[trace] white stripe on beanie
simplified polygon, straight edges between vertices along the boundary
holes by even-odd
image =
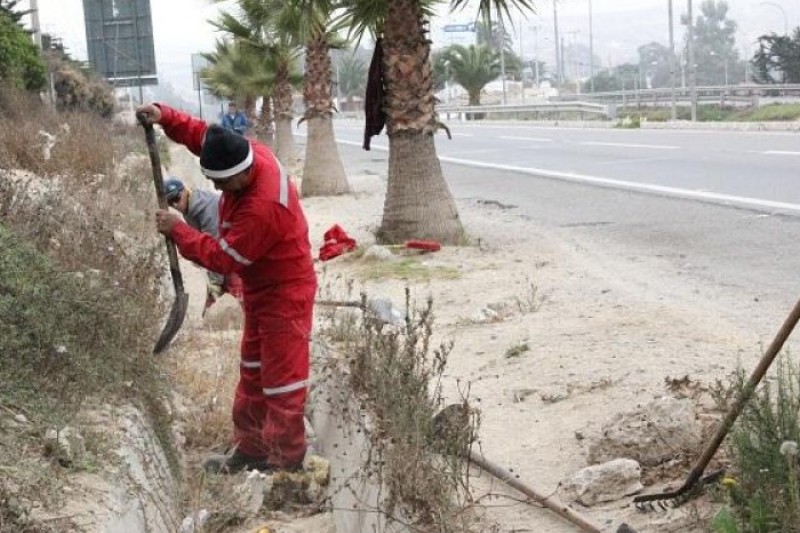
[[[245,170],[252,165],[254,157],[252,146],[248,145],[248,154],[242,162],[230,168],[221,170],[213,170],[201,166],[201,171],[208,179],[221,180],[229,178]]]

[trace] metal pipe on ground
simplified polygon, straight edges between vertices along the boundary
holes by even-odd
[[[561,502],[549,496],[545,496],[530,486],[524,483],[506,469],[488,460],[481,454],[471,449],[467,457],[471,462],[501,481],[523,494],[529,497],[532,501],[542,505],[557,515],[589,533],[602,533],[601,528],[592,522],[586,517],[578,513]],[[616,533],[637,533],[631,527],[624,523],[618,527]]]

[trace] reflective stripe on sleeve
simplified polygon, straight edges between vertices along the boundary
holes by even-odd
[[[242,359],[241,364],[242,367],[250,369],[261,368],[261,362],[259,361],[247,361],[243,360]]]
[[[227,243],[225,239],[220,239],[219,242],[220,246],[223,250],[226,253],[236,261],[242,264],[247,266],[252,265],[252,261],[247,259],[240,254]]]
[[[280,187],[279,200],[280,204],[286,207],[288,206],[289,186],[288,179],[288,175],[283,166],[279,164],[280,172]]]
[[[263,388],[263,394],[267,396],[274,396],[283,394],[291,392],[307,387],[309,382],[308,380],[303,380],[291,384],[279,387],[271,388]]]

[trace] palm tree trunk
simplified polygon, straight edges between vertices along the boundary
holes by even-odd
[[[430,58],[430,43],[425,34],[425,22],[418,0],[391,0],[383,28],[386,125],[390,148],[388,185],[379,237],[382,241],[393,243],[419,238],[434,239],[444,244],[460,244],[464,236],[463,229],[453,197],[444,178],[432,136],[440,126],[436,112]]]
[[[396,243],[411,239],[431,239],[448,244],[460,244],[465,238],[455,203],[443,176],[435,148],[433,135],[428,133],[407,132],[398,134],[390,138],[388,186],[384,207],[382,224],[378,234],[379,240],[383,242]]]
[[[308,134],[302,184],[302,193],[304,197],[346,194],[350,189],[335,139],[332,121],[333,113],[331,63],[329,52],[329,46],[324,34],[320,34],[310,40],[306,49],[306,73],[304,81],[304,99],[306,106],[305,118],[307,122]]]
[[[305,156],[305,161],[301,189],[303,197],[320,196],[328,196],[346,194],[350,192],[350,188],[337,146],[331,117],[318,116],[307,120],[308,135]]]
[[[275,114],[275,153],[277,158],[284,166],[288,166],[292,161],[295,155],[295,143],[292,131],[292,87],[290,82],[288,69],[280,69],[276,74],[276,84],[274,96]]]
[[[265,143],[272,148],[274,147],[274,131],[273,124],[272,101],[272,95],[267,93],[262,96],[262,104],[259,125],[259,138]]]

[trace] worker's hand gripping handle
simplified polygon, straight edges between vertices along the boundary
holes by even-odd
[[[143,113],[137,113],[137,119],[144,129],[152,169],[152,173],[159,207],[164,210],[168,209],[168,205],[164,191],[163,178],[159,152],[157,147],[154,127],[149,121],[148,116]],[[167,249],[171,271],[176,290],[183,292],[183,284],[182,275],[179,268],[178,257],[176,247],[171,238],[167,236],[166,239]]]

